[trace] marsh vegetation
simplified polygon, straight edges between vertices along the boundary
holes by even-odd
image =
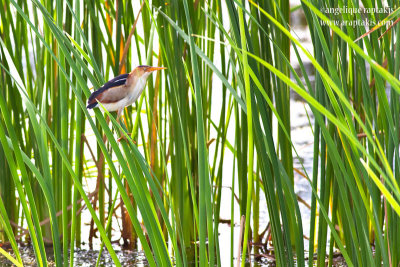
[[[350,1],[324,1],[304,0],[293,6],[286,0],[214,0],[204,1],[154,0],[150,1],[0,0],[0,253],[17,266],[23,265],[21,246],[26,243],[32,246],[37,266],[48,266],[51,257],[56,266],[75,266],[77,260],[74,250],[86,242],[99,248],[97,264],[101,263],[102,250],[106,250],[114,266],[122,266],[115,243],[143,252],[149,266],[222,266],[222,257],[229,257],[230,266],[263,258],[282,266],[332,265],[339,254],[349,266],[398,266],[400,259],[400,187],[399,125],[400,121],[400,43],[399,26],[394,23],[382,25],[373,30],[364,24],[331,22],[369,21],[371,25],[384,20],[395,22],[398,16],[398,1]],[[168,69],[152,76],[138,101],[125,109],[122,122],[101,107],[92,111],[86,109],[87,99],[93,91],[117,75],[131,71],[138,65],[164,66]],[[302,99],[311,130],[312,148],[312,169],[304,168],[293,138],[291,115],[295,111],[291,100],[291,92]],[[290,13],[303,11],[311,43],[307,49],[292,29]],[[311,191],[310,201],[306,204],[296,193],[296,176],[306,180]],[[230,226],[230,243],[219,238],[221,224]],[[309,225],[305,226],[300,205],[309,206]],[[376,8],[374,12],[347,12],[360,7]],[[121,132],[130,133],[130,138],[117,142]],[[307,69],[310,65],[315,72],[311,81]],[[229,247],[230,255],[221,255],[222,248]],[[240,236],[234,229],[236,223],[241,225]],[[222,199],[222,191],[229,194],[228,201]],[[342,12],[330,13],[331,8],[341,8]],[[228,209],[229,218],[219,216]],[[260,221],[266,221],[268,227],[260,227]]]

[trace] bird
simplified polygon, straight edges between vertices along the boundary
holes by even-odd
[[[131,73],[122,74],[110,80],[97,90],[92,93],[88,100],[87,109],[92,109],[98,107],[98,101],[110,112],[117,111],[117,119],[121,116],[123,109],[136,101],[141,94],[145,87],[147,79],[152,72],[159,70],[166,69],[165,67],[155,67],[144,65],[140,65],[130,72]]]
[[[92,93],[88,100],[87,110],[99,107],[99,101],[104,107],[104,108],[110,112],[117,111],[117,121],[118,121],[125,107],[131,105],[138,99],[145,87],[147,79],[154,71],[165,69],[165,67],[156,67],[144,65],[139,65],[129,73],[122,74],[110,80],[97,90]]]

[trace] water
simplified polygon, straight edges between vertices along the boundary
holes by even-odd
[[[138,251],[124,250],[116,248],[116,253],[118,258],[123,266],[131,266],[140,267],[149,266],[143,251]],[[74,266],[87,267],[91,267],[95,265],[99,254],[99,250],[94,250],[82,249],[76,248],[74,254]],[[36,267],[37,264],[32,246],[21,246],[20,251],[24,266],[32,267]],[[111,257],[109,253],[103,250],[101,257],[100,266],[115,266]],[[48,262],[49,266],[55,266],[55,264],[52,249],[47,249]],[[16,266],[2,256],[0,258],[0,266],[5,267],[12,266]],[[5,249],[12,255],[14,255],[10,249]]]

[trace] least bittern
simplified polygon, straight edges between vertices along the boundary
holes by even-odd
[[[125,107],[130,105],[136,101],[145,87],[147,79],[152,72],[158,70],[167,69],[163,67],[154,67],[143,65],[137,67],[128,74],[122,74],[109,81],[90,95],[87,108],[90,109],[97,107],[99,102],[110,112],[117,111],[117,121],[118,121]]]

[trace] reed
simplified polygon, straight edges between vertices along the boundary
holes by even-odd
[[[273,248],[273,256],[278,266],[332,265],[335,253],[339,251],[349,266],[397,266],[400,261],[398,250],[400,205],[399,172],[399,81],[400,51],[399,26],[382,26],[369,33],[363,26],[329,24],[331,20],[349,21],[365,19],[376,22],[389,15],[381,13],[351,14],[344,12],[336,15],[320,11],[341,7],[359,7],[359,2],[301,0],[301,5],[291,9],[288,0],[276,1],[211,0],[207,1],[100,1],[0,0],[0,163],[0,242],[9,244],[14,252],[0,249],[0,253],[17,265],[23,265],[18,244],[31,243],[39,266],[48,266],[47,246],[51,246],[56,266],[74,266],[74,250],[85,240],[93,241],[96,233],[102,244],[96,266],[101,264],[101,252],[105,247],[117,267],[122,265],[111,242],[121,235],[121,243],[144,251],[150,266],[222,265],[221,247],[227,242],[219,238],[221,209],[229,207],[222,200],[223,184],[230,183],[230,219],[231,224],[230,265],[234,265],[234,241],[242,239],[240,261],[243,267],[260,250],[254,245],[261,242]],[[141,64],[164,66],[169,69],[150,78],[146,89],[135,105],[124,110],[124,123],[117,123],[115,116],[101,107],[93,112],[86,109],[86,100],[92,89],[100,87],[104,82]],[[290,89],[299,95],[310,108],[314,158],[311,172],[295,168],[294,157],[300,157],[291,137]],[[295,187],[295,170],[307,179],[311,189],[310,232],[305,232]],[[300,10],[304,11],[314,50],[309,52],[290,30],[290,13]],[[270,230],[265,236],[260,228],[262,204],[260,198],[265,195]],[[244,215],[243,236],[235,236],[234,226]],[[315,82],[311,81],[304,65],[309,61],[315,70]],[[380,1],[361,1],[364,7],[382,7]],[[132,134],[127,141],[117,142],[120,131]],[[389,18],[396,18],[398,1],[387,1],[394,10]],[[293,68],[291,58],[296,57],[300,68],[300,76]],[[90,213],[90,221],[81,216],[83,209]],[[116,222],[123,224],[121,234],[116,231]],[[90,224],[90,231],[84,231],[85,222]],[[96,187],[93,192],[88,189],[86,183]]]

